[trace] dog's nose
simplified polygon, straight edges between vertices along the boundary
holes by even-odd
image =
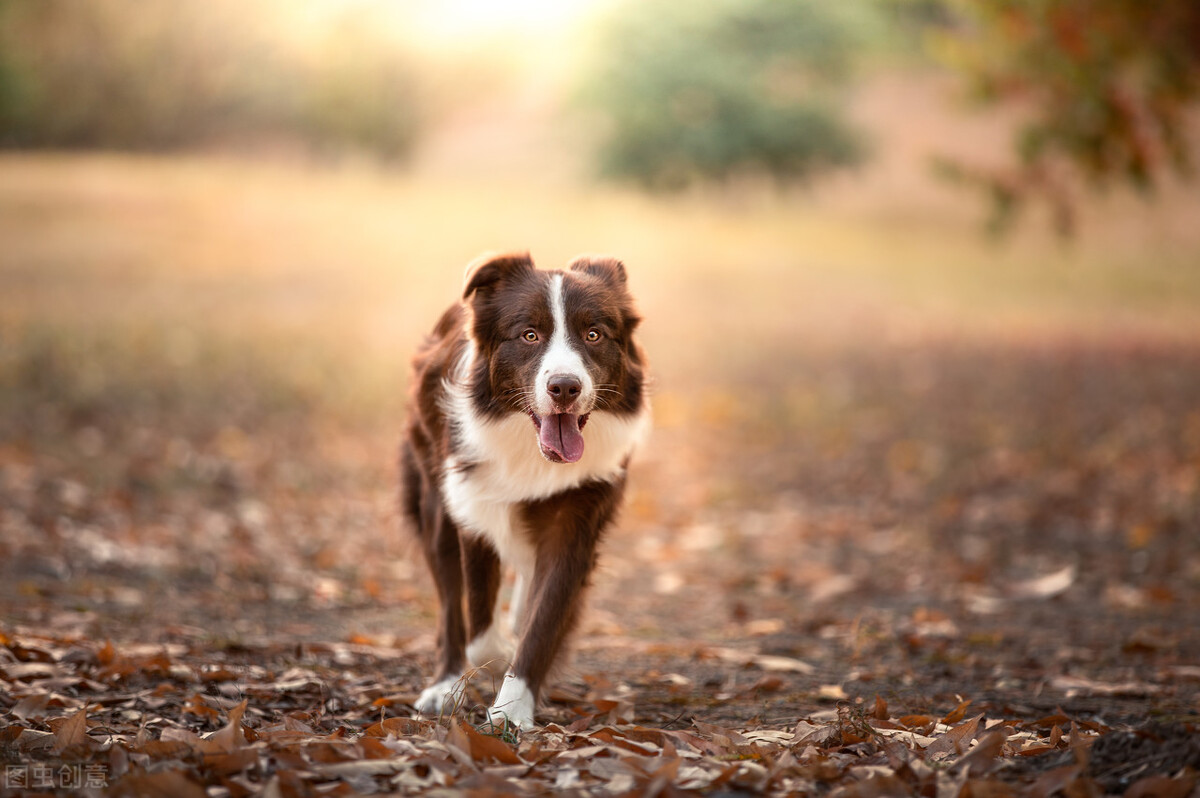
[[[582,381],[577,377],[570,374],[557,374],[550,377],[547,384],[547,391],[557,405],[565,407],[578,399],[582,389]]]

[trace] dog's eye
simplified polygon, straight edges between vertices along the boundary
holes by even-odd
[[[602,336],[598,329],[592,328],[587,331],[585,338],[590,343],[595,343],[599,341]]]
[[[534,343],[538,341],[539,337],[536,331],[531,329],[528,329],[523,332],[521,336],[523,340],[530,343]]]

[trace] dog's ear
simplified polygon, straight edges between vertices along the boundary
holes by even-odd
[[[475,292],[489,290],[505,279],[516,273],[535,268],[529,253],[488,254],[478,257],[468,265],[465,274],[463,300],[469,299]]]
[[[577,256],[567,267],[572,271],[587,273],[607,281],[615,285],[622,286],[626,283],[626,274],[624,265],[619,259],[607,256],[587,255]]]

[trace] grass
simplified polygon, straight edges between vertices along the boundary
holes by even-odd
[[[6,300],[0,305],[0,421],[6,440],[69,460],[81,434],[90,442],[127,440],[149,427],[204,447],[233,434],[309,445],[335,434],[370,445],[346,447],[384,464],[400,428],[408,357],[426,330],[460,290],[463,266],[483,250],[530,248],[541,265],[559,265],[581,250],[614,252],[625,258],[646,320],[642,335],[655,367],[659,426],[756,429],[837,422],[837,387],[801,382],[794,365],[812,354],[844,352],[882,353],[932,340],[1034,348],[1072,341],[1195,341],[1200,318],[1200,234],[1179,221],[1200,209],[1181,191],[1153,206],[1117,200],[1089,204],[1084,239],[1064,244],[1032,225],[1009,242],[988,242],[968,215],[952,211],[925,185],[909,208],[862,196],[871,183],[818,198],[786,195],[695,195],[669,200],[548,181],[473,181],[352,166],[335,170],[223,159],[11,154],[0,158],[0,270]],[[767,398],[744,389],[765,377],[780,389]]]
[[[210,158],[7,155],[0,164],[0,275],[7,296],[0,310],[5,427],[49,425],[33,439],[55,438],[63,425],[85,426],[89,418],[122,419],[126,428],[170,418],[205,439],[225,428],[296,427],[298,419],[359,429],[399,424],[407,358],[443,306],[458,294],[463,265],[484,249],[530,248],[542,265],[558,265],[582,249],[616,252],[627,260],[646,320],[644,335],[658,374],[657,392],[668,421],[683,404],[702,417],[720,413],[745,377],[794,352],[880,347],[933,338],[1035,343],[1055,338],[1194,338],[1200,315],[1200,235],[1159,218],[1186,213],[1178,201],[1154,208],[1112,202],[1093,206],[1086,239],[1064,245],[1033,228],[1008,243],[990,242],[965,218],[918,207],[899,220],[876,204],[866,211],[851,201],[817,202],[807,197],[689,197],[672,202],[612,191],[500,181],[472,184],[363,168],[299,169]]]
[[[172,403],[198,415],[221,398],[240,408],[228,421],[254,427],[288,409],[359,427],[397,418],[407,358],[443,306],[458,294],[463,266],[480,251],[529,247],[542,265],[558,265],[582,249],[616,252],[626,259],[647,321],[643,331],[667,406],[681,398],[730,393],[743,375],[789,351],[886,345],[930,338],[1036,342],[1054,338],[1194,338],[1200,319],[1200,234],[1172,220],[1198,210],[1181,192],[1151,207],[1116,201],[1089,205],[1085,239],[1063,244],[1031,225],[1016,240],[990,243],[968,219],[927,202],[899,213],[877,201],[865,206],[836,193],[832,200],[748,194],[740,198],[695,195],[674,201],[565,185],[497,181],[472,183],[364,168],[297,168],[210,158],[6,155],[0,163],[0,268],[6,297],[0,309],[5,415],[26,414],[48,399],[69,400],[76,417],[95,407]]]

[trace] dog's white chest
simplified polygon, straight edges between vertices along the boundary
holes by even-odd
[[[591,481],[612,481],[622,476],[627,459],[648,425],[648,412],[626,417],[594,412],[585,432],[586,446],[582,460],[571,465],[547,462],[538,449],[536,434],[528,418],[515,414],[496,421],[481,419],[468,409],[455,429],[458,449],[444,464],[442,488],[446,509],[461,529],[484,536],[492,543],[501,559],[519,567],[532,557],[531,544],[517,517],[518,504],[550,497]]]

